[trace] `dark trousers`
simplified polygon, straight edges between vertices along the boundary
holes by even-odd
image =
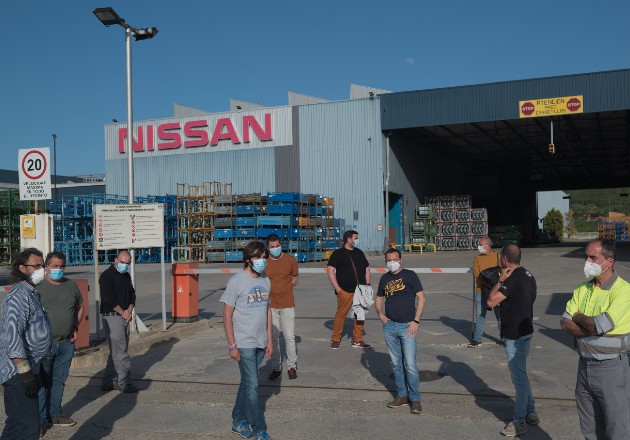
[[[5,412],[7,417],[4,428],[0,436],[0,440],[35,440],[39,439],[40,431],[40,421],[38,409],[38,400],[36,395],[34,398],[27,398],[24,393],[24,388],[19,374],[16,374],[3,384],[4,392],[4,400]]]

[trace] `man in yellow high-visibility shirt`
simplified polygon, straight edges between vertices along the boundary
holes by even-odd
[[[579,285],[574,291],[561,320],[562,330],[576,337],[576,349],[580,357],[575,394],[582,432],[586,440],[608,439],[613,440],[630,440],[630,410],[628,406],[628,394],[630,390],[630,369],[627,352],[630,346],[630,284],[622,279],[614,272],[615,257],[615,243],[608,240],[594,240],[586,248],[586,261],[583,274],[590,280]]]

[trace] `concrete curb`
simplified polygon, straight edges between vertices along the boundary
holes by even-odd
[[[157,345],[161,345],[191,336],[201,331],[213,328],[212,323],[207,319],[202,319],[198,321],[190,323],[175,323],[168,327],[166,331],[158,331],[152,330],[148,333],[144,334],[132,334],[130,338],[128,352],[131,357],[144,354]],[[71,369],[80,368],[88,368],[106,364],[109,353],[108,345],[106,341],[101,341],[93,350],[85,350],[85,355],[81,352],[76,352],[71,364]]]

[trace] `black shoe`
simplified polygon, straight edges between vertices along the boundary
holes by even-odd
[[[480,346],[482,342],[473,339],[467,346],[467,347],[472,348],[476,348]]]
[[[267,379],[270,382],[272,382],[278,379],[282,374],[281,370],[272,370]]]
[[[290,380],[294,380],[297,379],[297,373],[295,368],[290,368],[288,371],[288,376]]]
[[[104,384],[100,387],[102,391],[106,392],[114,390],[115,386],[112,384]]]
[[[120,392],[127,393],[137,393],[138,391],[138,389],[133,385],[131,384],[127,384],[123,386],[118,386],[117,388]]]

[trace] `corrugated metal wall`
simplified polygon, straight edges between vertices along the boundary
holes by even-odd
[[[385,94],[380,97],[382,109],[382,130],[449,124],[477,122],[519,118],[518,101],[576,95],[584,95],[584,112],[610,111],[630,108],[630,69],[613,71],[535,79],[439,89]]]
[[[258,149],[240,150],[227,152],[203,153],[184,155],[138,158],[134,160],[134,192],[135,196],[176,194],[176,183],[184,183],[198,185],[208,181],[217,181],[223,183],[233,183],[233,193],[269,192],[275,190],[275,167],[274,148],[262,148]],[[127,159],[106,160],[106,193],[124,195],[128,194]]]
[[[375,98],[303,106],[299,107],[299,134],[300,182],[301,191],[305,193],[315,193],[335,198],[335,216],[346,220],[346,229],[355,228],[360,233],[361,247],[364,251],[382,251],[385,235],[385,231],[377,231],[377,224],[384,224],[384,206],[383,185],[384,151],[385,139],[381,132],[379,99]]]

